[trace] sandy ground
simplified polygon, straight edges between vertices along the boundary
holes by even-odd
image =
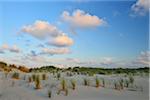
[[[113,89],[111,85],[108,83],[112,81],[111,79],[115,78],[117,77],[107,76],[98,76],[110,81],[107,81],[108,84],[109,85],[104,88],[103,87],[97,88],[96,88],[92,86],[92,82],[94,83],[91,76],[91,86],[83,86],[82,83],[82,77],[86,77],[84,76],[80,76],[66,77],[66,80],[69,80],[69,78],[73,78],[76,79],[77,83],[77,87],[75,90],[69,89],[68,96],[65,96],[63,92],[58,95],[57,95],[56,91],[57,89],[55,86],[55,85],[60,83],[53,78],[49,78],[48,80],[44,81],[42,81],[42,89],[36,90],[34,88],[34,84],[32,83],[28,84],[27,80],[14,80],[10,78],[5,79],[1,72],[0,81],[0,100],[149,100],[148,96],[149,92],[149,86],[148,77],[135,77],[135,81],[136,85],[142,87],[142,90],[139,89],[135,91],[132,91],[128,89],[125,89],[120,91]],[[49,86],[49,84],[54,85],[54,86],[55,87],[51,88],[52,92],[52,98],[48,98],[47,93]],[[14,85],[13,83],[14,81]]]

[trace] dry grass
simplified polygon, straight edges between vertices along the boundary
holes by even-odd
[[[41,81],[39,75],[36,76],[35,85],[35,89],[41,89]]]

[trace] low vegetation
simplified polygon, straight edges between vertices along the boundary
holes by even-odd
[[[41,89],[41,81],[39,75],[38,75],[34,78],[36,78],[35,81],[35,89]]]
[[[83,81],[85,86],[89,86],[90,84],[89,80],[86,78],[85,77]]]
[[[12,80],[10,84],[13,87],[17,85],[17,81],[23,80],[21,81],[26,81],[26,84],[28,84],[28,88],[31,87],[36,90],[41,89],[49,88],[46,94],[48,98],[52,98],[52,93],[62,94],[66,96],[70,93],[70,90],[74,90],[80,85],[88,87],[93,86],[99,89],[99,87],[113,89],[121,91],[122,90],[133,90],[135,91],[139,89],[142,91],[143,91],[143,87],[139,86],[135,84],[136,81],[135,76],[138,75],[140,76],[149,75],[149,68],[147,67],[143,68],[131,69],[125,68],[127,69],[119,68],[112,69],[96,68],[77,67],[71,68],[59,68],[52,66],[45,66],[40,68],[36,68],[28,69],[22,66],[18,67],[15,64],[9,65],[3,62],[0,62],[0,71],[3,71],[4,73],[4,78],[7,79],[11,78],[14,79],[18,79],[16,80]],[[103,77],[103,75],[110,75],[114,76],[114,79],[107,79],[107,77]],[[81,81],[77,82],[79,81],[73,77],[75,76],[81,76]],[[54,85],[50,84],[51,81],[50,80],[52,77],[56,83],[53,83]],[[9,70],[16,70],[11,72]]]
[[[75,80],[72,79],[71,82],[71,86],[74,91],[76,88],[76,84]]]
[[[19,79],[19,73],[15,72],[14,74],[13,72],[12,78],[15,79]]]
[[[95,81],[96,85],[96,88],[100,87],[100,81],[96,75]]]

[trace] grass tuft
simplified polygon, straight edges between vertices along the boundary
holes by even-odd
[[[71,85],[73,90],[75,90],[76,86],[76,84],[75,80],[71,80]]]
[[[12,78],[15,79],[19,79],[19,73],[15,72],[14,74],[13,72]]]

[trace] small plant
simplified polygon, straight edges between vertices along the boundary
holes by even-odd
[[[57,79],[59,80],[61,76],[61,74],[59,73],[57,73]]]
[[[76,86],[76,82],[73,80],[71,80],[72,89],[75,90]]]
[[[15,79],[19,79],[19,73],[15,72],[14,74],[13,72],[12,78]]]
[[[106,79],[102,78],[102,83],[103,85],[101,86],[105,87],[105,80]]]
[[[84,80],[84,84],[85,86],[89,86],[89,80],[85,78]]]
[[[119,80],[120,89],[124,89],[124,80],[122,79]]]
[[[35,85],[35,89],[40,89],[41,87],[41,83],[39,75],[36,76]]]
[[[116,89],[117,91],[118,87],[117,84],[118,83],[114,82],[114,89]]]
[[[126,79],[124,82],[125,82],[125,87],[128,88],[129,86],[129,80]]]
[[[46,74],[42,74],[42,80],[46,80],[47,78]]]
[[[96,88],[98,88],[100,86],[100,82],[97,76],[95,79],[96,84]]]
[[[36,75],[34,73],[32,76],[32,80],[35,81],[36,81]]]
[[[66,82],[64,78],[61,82],[62,90],[64,91],[65,90],[67,86],[66,87]]]
[[[68,93],[68,90],[65,79],[64,78],[61,82],[61,89],[59,89],[57,93],[58,95],[62,92],[64,92],[67,97]]]
[[[129,82],[133,85],[134,81],[134,79],[131,75],[129,78]]]
[[[65,92],[65,96],[69,95],[68,94],[68,89],[66,87]]]
[[[114,89],[119,90],[120,90],[120,87],[118,82],[114,82]]]
[[[48,90],[48,97],[51,98],[52,96],[52,91],[50,90]]]

